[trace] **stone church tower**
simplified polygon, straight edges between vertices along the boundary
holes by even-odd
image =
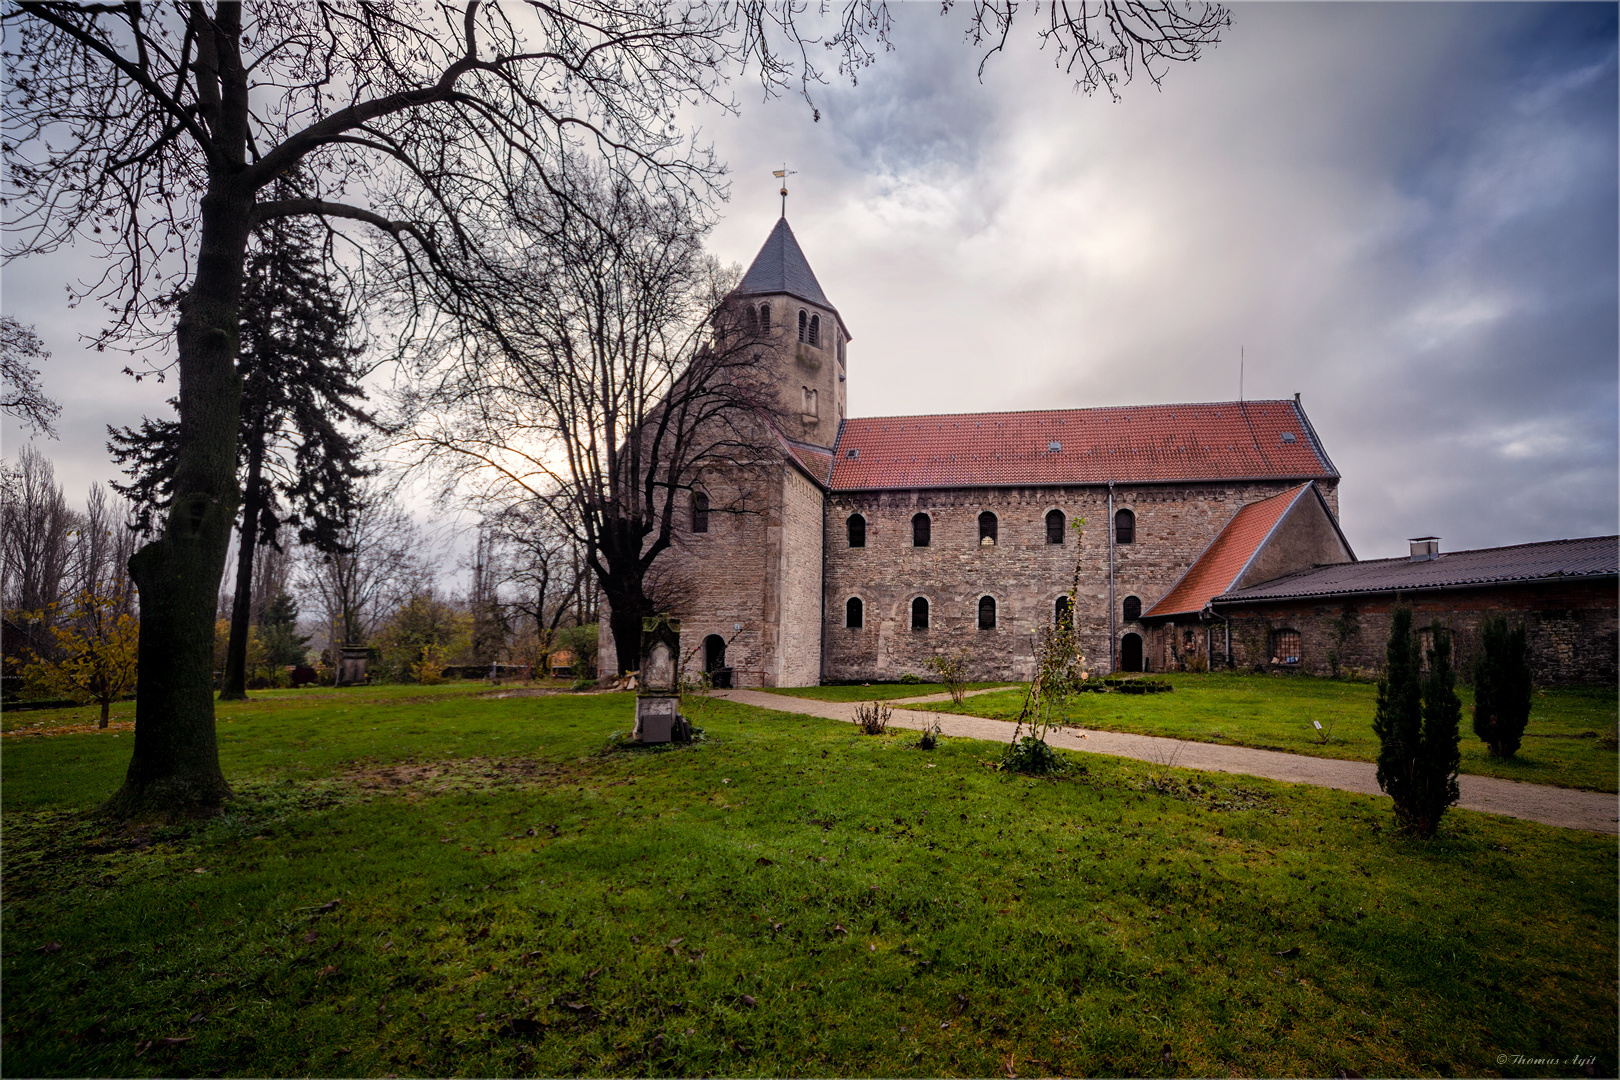
[[[785,217],[779,220],[732,296],[747,304],[746,326],[768,344],[758,358],[778,370],[785,437],[794,441],[831,450],[846,412],[846,355],[850,335],[836,309],[825,296]]]

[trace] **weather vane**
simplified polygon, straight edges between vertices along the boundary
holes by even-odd
[[[773,176],[783,181],[780,191],[780,195],[782,199],[782,217],[785,217],[785,207],[788,190],[786,184],[786,177],[792,175],[796,175],[797,171],[788,171],[784,162],[782,170],[773,171]]]

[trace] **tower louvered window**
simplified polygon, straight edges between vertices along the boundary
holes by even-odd
[[[801,308],[798,314],[798,339],[801,343],[807,341],[808,329],[808,313]]]
[[[747,310],[747,331],[749,336],[754,337],[758,335],[759,329],[758,311],[750,305]]]
[[[771,321],[770,306],[767,304],[762,304],[759,309],[760,328],[762,333],[769,333],[771,329]]]
[[[808,337],[807,339],[809,344],[816,347],[820,347],[820,326],[819,315],[813,314],[809,318]]]

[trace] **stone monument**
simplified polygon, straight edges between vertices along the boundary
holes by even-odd
[[[664,615],[643,619],[641,639],[641,665],[637,683],[636,721],[633,739],[643,743],[663,743],[686,736],[685,722],[679,715],[680,695],[679,676],[680,620]]]

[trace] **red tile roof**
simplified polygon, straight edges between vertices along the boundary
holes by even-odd
[[[1309,483],[1275,496],[1243,506],[1234,516],[1165,597],[1158,601],[1145,617],[1201,612],[1210,599],[1231,589],[1258,550],[1284,516],[1310,489]]]
[[[831,451],[824,449],[792,442],[780,436],[783,445],[803,469],[819,484],[826,484],[832,461]]]
[[[1262,478],[1337,479],[1338,475],[1296,400],[1180,404],[998,413],[954,414],[846,419],[836,447],[830,486],[835,490],[1158,482]]]

